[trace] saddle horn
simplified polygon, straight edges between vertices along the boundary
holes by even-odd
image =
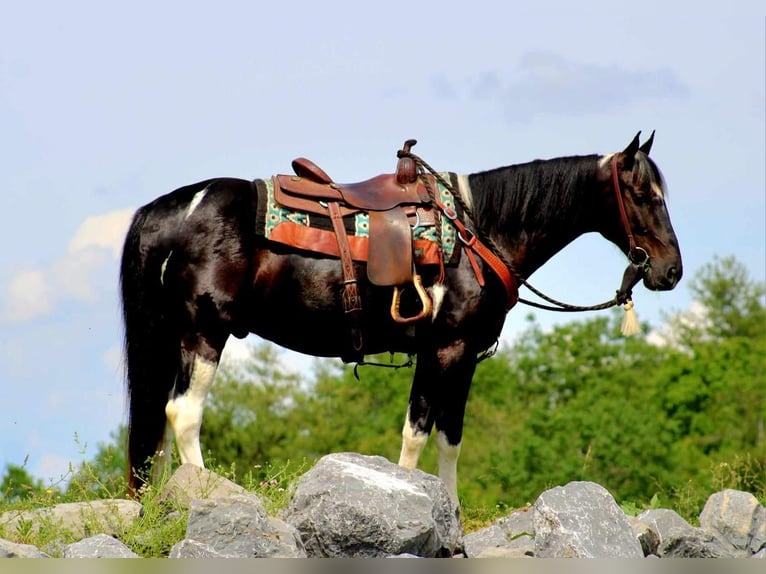
[[[414,183],[417,179],[417,167],[414,159],[403,154],[408,154],[413,146],[418,142],[414,139],[409,139],[404,142],[403,148],[397,154],[399,159],[397,163],[396,178],[397,183],[405,185],[407,184]]]

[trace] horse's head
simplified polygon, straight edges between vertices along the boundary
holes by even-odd
[[[600,177],[606,184],[608,215],[604,218],[602,234],[619,246],[633,262],[643,268],[643,280],[646,287],[653,290],[672,290],[682,277],[682,261],[678,243],[665,202],[666,188],[661,172],[649,156],[655,132],[640,146],[639,133],[622,152],[606,156],[600,164]]]

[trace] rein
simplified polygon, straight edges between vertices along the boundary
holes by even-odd
[[[602,310],[623,304],[626,312],[622,327],[623,335],[632,335],[640,331],[633,307],[632,296],[632,289],[641,279],[649,261],[649,254],[642,248],[637,246],[628,219],[620,187],[616,155],[611,158],[611,169],[612,181],[623,227],[626,233],[629,244],[628,256],[630,263],[624,272],[621,286],[612,299],[599,304],[587,306],[572,305],[549,297],[531,285],[518,271],[513,264],[504,254],[495,241],[478,228],[473,232],[457,219],[453,211],[437,202],[427,178],[422,178],[433,201],[457,229],[460,239],[466,246],[474,249],[500,277],[508,292],[509,288],[506,277],[509,272],[518,283],[525,286],[536,295],[552,305],[548,305],[521,298],[516,299],[521,303],[541,309],[560,312],[576,312]],[[468,219],[475,222],[475,217],[459,192],[426,162],[407,148],[397,151],[397,158],[409,157],[417,164],[419,175],[425,175],[426,170],[442,185],[450,191]],[[476,250],[477,244],[483,250]],[[476,270],[475,262],[471,262]]]

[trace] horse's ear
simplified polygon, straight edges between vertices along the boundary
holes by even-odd
[[[639,148],[640,141],[639,138],[641,132],[639,131],[629,145],[623,150],[622,155],[623,153],[622,169],[627,170],[632,170],[634,166],[635,156]]]
[[[628,158],[633,158],[639,149],[640,140],[639,139],[641,131],[639,131],[629,145],[623,150],[623,154]]]
[[[654,129],[649,138],[640,146],[639,150],[648,156],[650,152],[652,146],[655,133]]]

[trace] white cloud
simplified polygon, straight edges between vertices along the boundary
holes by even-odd
[[[431,94],[440,99],[456,99],[466,96],[482,100],[494,100],[500,104],[510,121],[526,121],[535,116],[548,115],[599,114],[611,110],[624,108],[634,103],[647,100],[684,98],[689,94],[689,88],[674,70],[665,68],[631,69],[616,65],[593,64],[572,60],[553,52],[533,51],[522,55],[515,67],[504,70],[490,69],[468,78],[448,78],[443,75],[433,75],[430,80]]]
[[[710,320],[708,316],[708,310],[700,301],[693,300],[688,310],[676,314],[672,316],[665,327],[653,330],[647,334],[646,340],[651,344],[658,346],[669,346],[677,348],[681,348],[681,339],[682,331],[687,328],[702,329],[709,327]]]
[[[46,272],[38,269],[20,271],[12,278],[7,290],[6,304],[1,315],[2,320],[10,322],[23,321],[50,313],[53,307],[53,299]]]
[[[59,485],[62,478],[69,479],[70,475],[69,471],[71,462],[68,459],[57,454],[49,453],[45,453],[38,463],[31,469],[31,473],[37,477],[42,477],[45,485]]]
[[[134,211],[133,209],[124,209],[86,218],[78,228],[68,245],[68,253],[73,254],[86,250],[91,247],[96,247],[109,250],[114,260],[120,256],[125,236]]]
[[[99,286],[92,279],[97,270],[117,260],[120,255],[124,239],[133,213],[133,209],[123,209],[100,215],[87,217],[80,225],[67,245],[66,252],[47,268],[19,271],[10,279],[0,317],[3,322],[25,321],[51,313],[62,297],[93,304],[98,300]]]
[[[95,271],[112,260],[105,249],[96,247],[80,248],[76,253],[62,257],[51,266],[50,279],[60,296],[64,296],[87,303],[93,303],[97,301],[98,286],[93,282],[92,277]]]
[[[248,338],[244,339],[238,339],[234,337],[230,337],[227,341],[222,354],[220,363],[227,368],[235,370],[240,368],[252,358],[253,350],[253,340]]]

